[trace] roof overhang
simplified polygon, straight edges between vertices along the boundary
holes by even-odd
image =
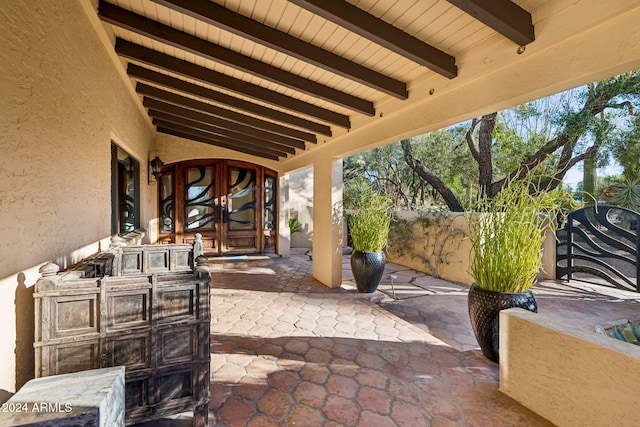
[[[640,1],[504,0],[349,1],[337,0],[215,0],[119,0],[117,4],[101,1],[97,9],[131,84],[157,131],[278,161],[284,171],[309,165],[317,156],[337,158],[422,133],[588,82],[640,67],[639,29]]]

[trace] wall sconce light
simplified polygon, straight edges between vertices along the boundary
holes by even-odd
[[[157,156],[149,162],[149,175],[148,173],[149,184],[156,182],[159,180],[162,174],[162,170],[164,162]],[[155,177],[155,181],[151,181],[151,176]]]

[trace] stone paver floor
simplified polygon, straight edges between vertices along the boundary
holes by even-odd
[[[482,357],[470,327],[467,310],[467,290],[465,286],[436,279],[391,263],[376,294],[358,295],[351,277],[348,257],[344,258],[343,287],[331,290],[312,278],[310,260],[301,252],[286,258],[266,261],[261,264],[212,265],[211,383],[210,425],[223,427],[292,426],[361,426],[365,427],[406,426],[552,426],[548,422],[498,391],[498,366]],[[595,323],[607,324],[638,315],[638,298],[630,292],[597,293],[601,290],[585,284],[576,290],[556,281],[546,281],[535,287],[540,312],[578,327],[592,329]],[[188,417],[181,416],[160,425],[188,425]]]

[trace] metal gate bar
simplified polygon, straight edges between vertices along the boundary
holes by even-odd
[[[574,279],[574,273],[581,273],[595,276],[603,279],[616,288],[640,292],[638,256],[638,248],[640,244],[637,224],[640,219],[640,213],[617,206],[600,205],[596,207],[590,206],[569,213],[564,224],[564,228],[558,231],[558,235],[556,255],[556,277],[560,279],[566,276],[567,281]],[[614,217],[617,212],[617,222]],[[624,227],[628,221],[628,228]]]

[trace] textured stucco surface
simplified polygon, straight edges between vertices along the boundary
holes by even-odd
[[[519,309],[511,309],[500,312],[500,390],[558,426],[608,426],[628,427],[640,425],[640,412],[635,410],[640,383],[640,347],[584,330],[570,327],[542,315]]]
[[[229,159],[245,161],[261,165],[276,171],[280,171],[280,164],[276,161],[258,157],[215,146],[193,141],[187,140],[167,134],[157,133],[155,137],[155,142],[154,146],[158,148],[153,154],[157,153],[164,163],[173,163],[193,159],[208,159],[212,158],[221,159]]]
[[[33,375],[33,331],[32,286],[37,276],[37,268],[47,261],[57,262],[63,267],[97,250],[100,240],[104,246],[110,234],[111,197],[110,190],[110,145],[113,139],[141,163],[142,224],[144,228],[152,215],[149,194],[151,187],[146,185],[146,162],[154,132],[109,56],[80,1],[39,1],[5,0],[0,3],[0,36],[3,41],[0,53],[0,285],[0,361],[0,389],[12,392]]]
[[[391,262],[406,266],[439,278],[469,285],[473,284],[474,278],[469,274],[472,246],[468,238],[469,228],[468,222],[463,213],[448,212],[441,215],[428,215],[421,218],[417,212],[403,211],[398,211],[394,214],[401,221],[406,221],[410,227],[410,233],[403,231],[390,234],[387,253],[387,259]],[[554,233],[549,231],[546,235],[541,254],[542,267],[539,275],[539,279],[548,279],[555,278],[555,247],[556,243]],[[402,223],[395,228],[402,230]]]
[[[407,221],[411,232],[391,233],[388,245],[387,258],[391,262],[407,266],[411,268],[444,279],[469,285],[474,281],[468,272],[470,261],[471,242],[465,237],[468,233],[468,222],[462,213],[448,213],[439,217],[435,215],[422,220],[431,224],[424,229],[417,212],[399,211],[394,215],[401,221]]]

